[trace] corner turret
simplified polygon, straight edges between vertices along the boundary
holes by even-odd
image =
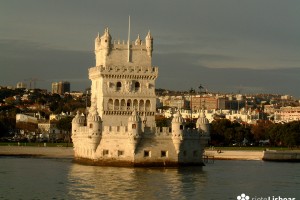
[[[208,136],[210,135],[210,131],[209,126],[210,128],[209,122],[205,115],[204,110],[201,111],[203,112],[201,112],[199,117],[196,123],[196,128],[197,126],[198,131],[204,135]]]
[[[107,58],[111,51],[111,36],[107,27],[104,31],[103,35],[100,38],[99,32],[95,39],[95,50],[96,62],[96,66],[101,65],[106,65],[106,62]]]
[[[172,123],[172,137],[173,143],[178,154],[180,151],[180,147],[182,142],[184,129],[184,120],[179,111],[177,111],[177,113],[173,116]]]
[[[101,139],[102,129],[102,123],[101,118],[98,113],[97,110],[96,104],[96,100],[94,99],[91,104],[91,105],[87,119],[88,136],[89,140],[89,146],[94,153],[97,148]]]
[[[153,45],[153,37],[151,35],[150,30],[149,30],[147,35],[145,39],[146,43],[147,56],[148,55],[150,57],[152,57]]]
[[[101,49],[103,49],[105,53],[105,55],[108,55],[110,50],[111,39],[111,35],[109,34],[109,30],[110,29],[106,28],[103,35],[101,37],[100,45]]]
[[[79,128],[80,127],[84,126],[85,118],[85,116],[84,115],[80,115],[80,113],[78,110],[77,113],[75,117],[73,118],[72,123],[72,133],[75,133]]]

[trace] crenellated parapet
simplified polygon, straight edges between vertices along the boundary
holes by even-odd
[[[130,48],[131,50],[136,51],[143,51],[147,52],[148,48],[147,50],[146,42],[145,42],[141,40],[139,41],[131,41],[129,42]],[[123,41],[118,40],[114,40],[112,44],[111,45],[111,50],[127,50],[128,48],[128,42],[123,40]]]
[[[124,64],[130,66],[134,65],[145,66],[151,66],[152,55],[153,49],[153,38],[149,30],[144,42],[141,40],[139,34],[135,41],[130,41],[128,37],[128,41],[114,40],[112,43],[112,38],[107,27],[101,37],[98,32],[98,34],[95,39],[95,46],[96,66],[102,65],[104,66],[108,66],[119,63],[120,64]]]
[[[127,134],[128,130],[128,127],[126,126],[104,126],[103,129],[103,136],[108,135],[117,134],[115,135],[123,134]]]
[[[89,130],[87,126],[79,126],[78,128],[73,131],[73,134],[74,136],[78,136],[82,137],[82,136],[86,137],[88,135],[89,131],[87,130]]]
[[[99,35],[99,32],[95,39],[95,51],[107,50],[106,55],[108,55],[111,50],[128,50],[129,47],[132,50],[146,51],[149,57],[153,56],[152,55],[153,47],[153,38],[149,30],[145,38],[145,41],[142,41],[139,34],[138,35],[135,41],[128,41],[117,39],[119,40],[113,40],[113,42],[111,42],[112,38],[109,32],[109,28],[106,28],[102,36]]]

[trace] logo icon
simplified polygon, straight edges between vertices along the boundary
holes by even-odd
[[[251,198],[243,193],[239,196],[237,196],[237,200],[248,200]]]

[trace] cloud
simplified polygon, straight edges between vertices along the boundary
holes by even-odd
[[[88,80],[87,69],[93,65],[93,53],[85,51],[76,51],[57,49],[50,48],[43,44],[36,43],[20,40],[0,40],[0,51],[5,53],[0,54],[0,64],[1,68],[0,81],[1,79],[0,85],[16,85],[17,82],[30,78],[36,78],[43,80],[37,84],[40,87],[51,89],[51,82],[56,81],[67,80],[71,81],[71,87],[77,90],[87,88],[90,84]]]
[[[113,1],[100,2],[92,0],[87,3],[78,0],[72,1],[68,0],[59,2],[29,0],[25,3],[12,0],[4,2],[0,9],[0,65],[1,69],[0,78],[0,85],[14,84],[18,81],[31,77],[37,77],[46,81],[39,83],[48,88],[52,80],[72,80],[71,87],[76,89],[90,86],[87,69],[94,64],[94,56],[92,51],[94,38],[98,30],[101,34],[106,26],[110,28],[113,39],[127,39],[128,23],[127,16],[131,14],[132,40],[140,33],[143,39],[149,28],[154,38],[154,45],[153,64],[160,67],[159,78],[157,83],[158,87],[185,90],[196,86],[200,83],[208,86],[209,90],[235,92],[241,87],[246,92],[262,92],[289,93],[300,96],[297,86],[299,82],[297,76],[300,66],[299,54],[300,50],[299,1],[265,0],[238,1],[234,0],[220,1],[192,0],[187,2],[183,1],[166,2],[157,0],[142,2],[138,0],[117,2]]]
[[[194,54],[156,54],[154,59],[155,63],[159,68],[159,77],[157,81],[157,87],[185,91],[189,90],[191,87],[196,88],[201,84],[212,92],[231,92],[235,93],[239,91],[243,93],[266,93],[289,94],[293,95],[297,97],[300,96],[300,94],[298,90],[300,69],[298,68],[270,69],[249,69],[241,67],[242,68],[210,68],[204,65],[197,64],[198,55]],[[227,59],[232,59],[220,56],[220,58],[213,58],[218,60]],[[211,55],[208,55],[208,60],[211,59]]]

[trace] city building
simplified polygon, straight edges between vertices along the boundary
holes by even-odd
[[[218,98],[217,96],[207,95],[196,95],[191,97],[191,102],[190,102],[192,110],[200,110],[204,108],[208,110],[217,109],[221,109],[220,107],[220,103],[222,106],[222,99],[224,102],[224,99],[222,98]],[[222,108],[225,109],[225,108],[226,107]]]
[[[162,96],[158,97],[158,99],[157,106],[164,107],[172,107],[181,108],[188,107],[188,102],[185,96],[184,95],[178,96],[173,96],[165,95],[167,96]]]
[[[298,107],[285,106],[287,107],[280,107],[280,108],[276,113],[275,111],[274,121],[277,123],[287,123],[293,121],[299,121],[300,119],[300,109],[299,105]]]
[[[102,36],[98,35],[95,40],[95,46],[96,66],[89,69],[89,78],[92,82],[91,87],[91,105],[87,116],[86,127],[84,114],[77,113],[72,122],[72,137],[75,155],[75,161],[89,163],[95,165],[132,166],[158,166],[203,165],[203,154],[204,148],[210,138],[209,129],[209,123],[203,111],[197,121],[197,128],[191,129],[185,126],[185,122],[179,111],[173,115],[172,124],[170,127],[156,127],[155,119],[156,107],[155,81],[158,76],[158,67],[152,67],[153,39],[149,31],[144,41],[141,40],[139,34],[135,42],[130,42],[130,30],[127,42],[113,41],[107,27]]]
[[[53,141],[51,142],[57,141],[61,141],[64,139],[65,131],[59,130],[56,125],[56,124],[57,123],[50,120],[49,121],[39,122],[38,125],[38,136],[41,141]]]
[[[66,93],[70,93],[70,84],[69,82],[61,81],[59,82],[53,82],[52,85],[52,93],[60,94],[61,95]]]
[[[23,82],[18,82],[16,88],[27,88],[27,84]]]
[[[39,119],[41,119],[41,117],[40,113],[29,113],[23,114],[19,113],[21,114],[16,114],[16,123],[21,122],[32,123],[37,124]]]
[[[53,82],[52,85],[52,94],[54,94],[54,93],[58,94],[58,82]]]

